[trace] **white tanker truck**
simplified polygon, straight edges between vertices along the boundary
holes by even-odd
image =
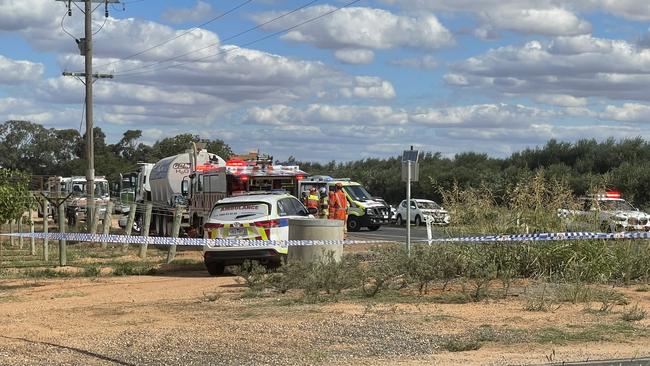
[[[150,193],[150,199],[144,202],[151,202],[153,206],[152,215],[152,226],[158,235],[171,237],[174,212],[177,205],[187,206],[187,197],[183,195],[184,185],[189,184],[189,175],[199,166],[209,164],[214,166],[225,167],[226,163],[222,158],[205,150],[194,147],[189,152],[168,157],[160,160],[152,167],[149,175]],[[181,226],[186,227],[190,223],[186,210],[183,214]]]

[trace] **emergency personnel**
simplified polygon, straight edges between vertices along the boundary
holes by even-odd
[[[335,183],[335,188],[334,193],[330,194],[330,198],[329,202],[331,207],[333,207],[334,216],[329,218],[331,218],[344,221],[344,231],[347,231],[347,214],[348,204],[347,199],[345,193],[342,188],[342,183]],[[329,212],[332,212],[331,208]]]
[[[329,211],[328,202],[328,195],[327,186],[322,186],[319,191],[320,199],[320,207],[319,218],[326,219],[328,218]]]
[[[309,213],[312,214],[317,214],[319,209],[319,198],[318,193],[315,187],[311,187],[305,199],[305,205],[307,208]]]

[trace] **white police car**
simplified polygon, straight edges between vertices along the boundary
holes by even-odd
[[[204,227],[205,238],[218,239],[263,240],[288,240],[290,218],[302,218],[310,216],[304,205],[295,197],[285,193],[276,194],[264,193],[250,193],[243,195],[230,197],[220,200],[214,207]],[[225,266],[240,264],[247,260],[256,260],[266,266],[271,268],[279,266],[282,260],[288,253],[288,249],[277,246],[253,247],[218,247],[210,245],[204,245],[204,264],[211,275],[223,274]]]
[[[417,226],[418,226],[425,221],[425,216],[428,216],[435,225],[448,225],[450,221],[450,217],[447,211],[434,201],[425,199],[411,199],[411,221]],[[395,214],[397,225],[404,225],[407,217],[407,200],[403,200],[398,206]]]
[[[608,232],[629,231],[650,231],[650,215],[640,211],[622,198],[620,192],[614,191],[608,191],[608,192],[587,197],[583,197],[579,199],[581,206],[578,210],[571,210],[563,209],[558,212],[559,216],[565,218],[570,229],[593,229],[594,224],[598,225],[598,229]]]

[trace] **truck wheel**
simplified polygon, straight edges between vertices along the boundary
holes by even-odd
[[[398,214],[396,219],[397,225],[401,226],[404,225],[404,221],[402,217]]]
[[[225,266],[223,263],[216,263],[213,262],[209,263],[205,263],[205,265],[209,274],[213,276],[222,275],[224,274]]]
[[[419,215],[415,217],[414,224],[416,227],[420,226],[422,222],[421,219],[421,218]]]
[[[347,223],[347,230],[350,232],[356,232],[360,230],[360,224],[359,220],[355,217],[349,217]]]
[[[380,227],[380,225],[370,225],[372,226],[368,226],[368,229],[371,231],[377,231]]]

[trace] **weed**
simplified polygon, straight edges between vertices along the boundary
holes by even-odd
[[[235,280],[239,283],[243,283],[247,287],[251,294],[256,294],[263,290],[265,286],[266,272],[266,268],[257,262],[255,261],[246,261],[241,265],[234,268],[234,274],[238,276]]]
[[[82,274],[85,277],[98,277],[101,273],[101,269],[100,265],[96,264],[92,264],[85,267]]]
[[[646,311],[638,307],[638,303],[635,306],[630,309],[624,311],[621,316],[621,319],[628,322],[639,321],[644,319],[646,315]]]
[[[544,284],[542,291],[538,294],[528,299],[524,309],[528,311],[541,311],[545,312],[558,310],[559,306],[557,306],[555,301],[551,294],[548,293],[546,284]]]
[[[112,274],[117,276],[138,275],[152,275],[156,273],[156,268],[153,263],[143,262],[123,262],[119,263],[110,264],[113,270]]]
[[[442,344],[442,348],[450,352],[459,352],[477,350],[481,348],[482,344],[478,341],[474,339],[458,338],[451,338]]]
[[[217,300],[221,297],[221,294],[216,292],[203,292],[203,300],[206,302],[213,302]]]

